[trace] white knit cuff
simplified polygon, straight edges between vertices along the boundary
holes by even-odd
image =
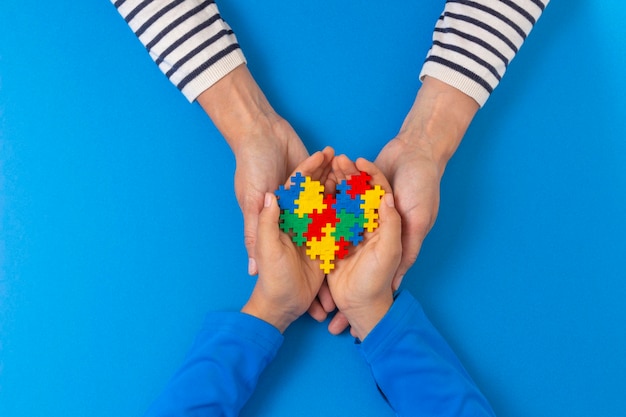
[[[189,102],[195,101],[200,94],[209,88],[229,73],[239,66],[246,63],[245,57],[241,49],[237,48],[221,58],[215,63],[202,72],[191,81],[181,90],[182,92]]]
[[[430,76],[451,86],[471,97],[482,107],[486,102],[490,95],[490,94],[481,84],[467,76],[439,63],[431,61],[427,61],[423,66],[419,77],[422,82],[425,76]]]

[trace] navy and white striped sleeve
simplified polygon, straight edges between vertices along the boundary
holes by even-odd
[[[145,47],[159,68],[190,102],[195,100],[201,93],[238,66],[246,62],[244,56],[233,32],[221,17],[214,1],[210,0],[110,0]]]
[[[420,74],[420,79],[431,76],[456,88],[473,98],[482,107],[501,79],[509,65],[550,0],[447,0],[444,11],[438,20],[433,35],[433,42]]]

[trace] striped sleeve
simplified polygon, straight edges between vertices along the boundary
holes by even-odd
[[[473,98],[482,107],[501,79],[509,65],[550,0],[447,0],[444,11],[438,20],[433,35],[433,41],[420,74],[420,80],[429,75],[460,90]]]
[[[246,62],[244,56],[233,32],[220,15],[216,3],[211,0],[110,0],[145,47],[159,68],[190,102],[195,100],[201,93],[238,66]]]

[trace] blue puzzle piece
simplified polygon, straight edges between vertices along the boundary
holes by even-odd
[[[336,202],[332,207],[338,212],[344,210],[348,213],[352,214],[356,216],[360,216],[364,215],[364,209],[360,207],[363,202],[361,197],[353,199],[349,194],[345,193],[341,193],[336,195]]]
[[[290,188],[288,189],[284,186],[280,184],[279,188],[274,192],[278,199],[278,204],[281,210],[294,211],[298,206],[295,202],[299,197],[300,192],[303,190],[303,184],[306,178],[299,171],[295,175],[290,178]]]
[[[294,192],[296,190],[290,189],[286,189],[282,184],[277,191],[274,192],[278,199],[278,204],[281,210],[294,211],[296,208],[295,201],[298,197],[300,191]]]
[[[357,246],[362,240],[363,242],[363,237],[362,233],[364,232],[364,228],[358,223],[355,223],[353,227],[349,230],[353,233],[353,236],[350,238],[350,242],[355,246]]]
[[[302,185],[305,181],[307,177],[303,176],[300,172],[298,172],[293,176],[291,178],[291,185],[290,189],[292,189],[295,187],[298,191],[299,192],[303,189]]]
[[[336,189],[338,190],[337,195],[344,194],[348,195],[348,193],[351,189],[351,185],[349,184],[348,184],[347,180],[343,180],[337,185]]]

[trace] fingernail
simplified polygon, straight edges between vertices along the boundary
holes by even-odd
[[[270,207],[272,199],[272,195],[269,193],[265,193],[264,206],[265,207]]]
[[[256,275],[257,269],[256,260],[255,262],[254,258],[249,258],[248,270],[248,274],[251,275]]]
[[[388,193],[384,194],[385,202],[386,203],[388,207],[393,207],[395,206],[395,202],[392,194]]]

